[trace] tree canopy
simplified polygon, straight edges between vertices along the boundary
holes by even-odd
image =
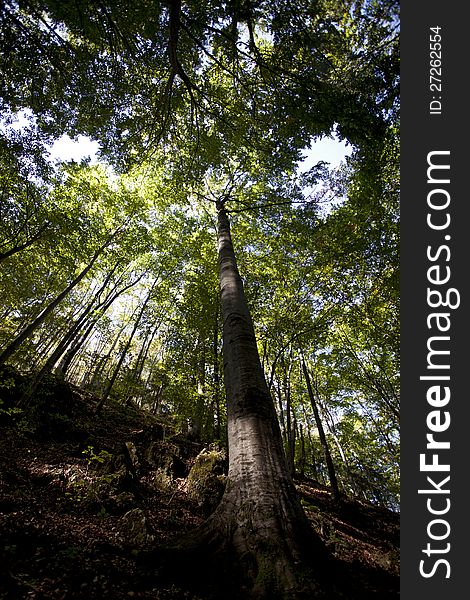
[[[227,404],[222,383],[227,363],[228,327],[218,288],[224,274],[221,232],[230,230],[259,354],[290,474],[315,479],[343,494],[399,510],[399,188],[398,3],[394,0],[316,0],[311,2],[231,0],[227,2],[86,0],[11,0],[0,7],[1,86],[0,99],[0,360],[32,376],[20,406],[26,407],[41,378],[51,372],[99,396],[98,412],[110,402],[133,404],[171,418],[180,430],[208,443],[227,444]],[[86,135],[100,144],[100,161],[51,163],[46,148],[63,134]],[[301,169],[302,152],[329,135],[350,144],[353,153],[335,169],[323,161],[306,171]]]

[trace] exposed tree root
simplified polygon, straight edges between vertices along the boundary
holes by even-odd
[[[167,549],[149,553],[145,559],[149,567],[154,566],[162,577],[178,580],[197,593],[199,586],[206,599],[208,588],[213,590],[213,599],[220,599],[222,591],[224,600],[297,600],[336,599],[345,597],[336,586],[334,573],[335,569],[334,561],[303,515],[294,521],[285,513],[285,521],[271,515],[268,521],[264,518],[262,507],[247,504],[234,507],[228,492],[218,508],[202,526],[184,537],[177,540]]]

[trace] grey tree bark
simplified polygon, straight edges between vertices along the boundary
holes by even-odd
[[[245,585],[244,593],[246,597],[260,599],[299,599],[332,598],[325,576],[328,563],[328,554],[321,540],[312,530],[300,504],[287,467],[278,420],[259,357],[253,324],[247,303],[233,248],[228,217],[223,202],[218,202],[218,243],[220,286],[223,332],[224,379],[227,401],[229,463],[227,487],[219,505],[205,524],[204,542],[229,553],[232,567],[236,565],[239,575],[243,574]]]

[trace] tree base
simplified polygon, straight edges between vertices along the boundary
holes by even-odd
[[[222,597],[226,600],[323,600],[341,599],[345,597],[335,586],[334,561],[321,541],[312,530],[302,510],[300,519],[294,523],[285,513],[285,521],[276,520],[279,526],[266,528],[266,522],[260,511],[253,513],[248,505],[234,510],[229,493],[216,510],[198,529],[177,541],[160,556],[154,555],[155,566],[161,565],[160,574],[180,583],[205,599],[218,600]]]

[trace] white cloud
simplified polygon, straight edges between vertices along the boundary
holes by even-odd
[[[334,136],[313,142],[310,149],[304,151],[304,159],[299,165],[299,170],[303,172],[308,170],[319,162],[322,161],[329,163],[331,168],[335,168],[339,166],[340,162],[344,160],[346,156],[350,155],[353,150],[352,145],[346,146],[345,142],[339,140]]]
[[[90,157],[92,165],[98,162],[97,155],[99,149],[99,143],[83,135],[79,135],[76,140],[72,140],[68,135],[64,134],[57,140],[56,140],[52,146],[48,148],[51,160],[67,161],[72,160],[79,162],[82,158]]]

